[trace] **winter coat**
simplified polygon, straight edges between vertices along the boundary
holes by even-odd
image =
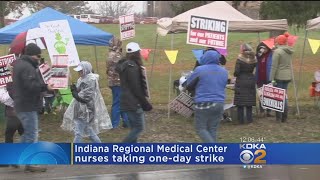
[[[270,80],[291,80],[292,78],[291,69],[291,65],[293,53],[293,48],[285,45],[281,45],[277,47],[273,54],[272,61],[272,65],[270,77]]]
[[[113,41],[112,41],[107,61],[107,71],[106,71],[108,78],[108,83],[109,87],[116,86],[120,86],[120,80],[119,73],[115,70],[117,64],[122,57],[121,52],[121,46],[122,44],[120,40],[116,38],[113,38]]]
[[[8,87],[8,84],[13,83],[11,82],[9,83],[7,83],[7,87],[1,87],[0,90],[0,103],[4,104],[5,106],[5,116],[15,116],[15,112],[13,107],[14,105],[14,104],[11,94],[8,92],[10,91]]]
[[[257,62],[253,51],[249,51],[249,52],[242,54],[239,55],[237,60],[236,63],[234,75],[236,78],[235,89],[234,104],[238,106],[255,106],[256,104],[256,94],[255,81],[255,77],[253,73],[254,70]]]
[[[267,61],[266,68],[266,74],[267,82],[271,82],[270,77],[271,70],[272,64],[272,52],[270,52],[267,54],[266,61]],[[259,78],[259,74],[258,72],[260,71],[259,67],[259,63],[262,59],[264,57],[257,57],[258,63],[257,61],[255,74],[256,78],[256,82],[258,83],[260,79]]]
[[[197,103],[208,102],[219,103],[223,103],[225,100],[225,88],[227,84],[228,78],[228,74],[227,70],[219,65],[220,61],[220,56],[217,52],[211,51],[207,51],[201,58],[200,62],[200,66],[196,67],[194,71],[191,75],[187,80],[187,91],[191,91],[195,88],[195,93],[194,102]]]
[[[116,69],[119,73],[120,74],[121,88],[120,105],[120,109],[123,111],[135,111],[148,105],[150,105],[147,99],[146,88],[146,87],[143,82],[143,78],[142,69],[134,60],[127,60],[123,59],[119,61],[119,62]]]
[[[13,73],[13,88],[15,92],[13,96],[14,101],[14,105],[16,112],[25,112],[38,111],[39,109],[40,93],[48,90],[47,85],[42,83],[42,79],[37,71],[38,64],[31,59],[32,56],[22,55],[20,60],[16,60],[18,61],[14,64]]]

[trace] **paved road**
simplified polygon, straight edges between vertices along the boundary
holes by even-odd
[[[68,180],[150,180],[173,180],[222,180],[297,180],[320,180],[319,174],[320,166],[282,166],[278,165],[270,166],[264,166],[260,169],[252,169],[244,168],[241,166],[194,166],[190,165],[186,166],[147,166],[143,165],[135,166],[116,166],[112,165],[100,166],[49,166],[47,172],[43,173],[24,173],[22,169],[4,168],[0,168],[0,180],[26,180],[31,179],[36,180],[40,179],[57,180],[67,179]]]

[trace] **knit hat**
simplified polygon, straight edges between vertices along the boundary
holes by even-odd
[[[25,49],[25,55],[34,56],[32,55],[37,55],[41,54],[41,49],[36,45],[37,44],[31,43],[27,45]]]
[[[287,44],[288,36],[289,38],[289,33],[287,32],[286,31],[283,35],[279,35],[276,39],[276,43],[278,43],[280,45],[286,45]]]

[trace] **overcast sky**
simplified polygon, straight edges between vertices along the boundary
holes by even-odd
[[[144,1],[127,1],[130,2],[134,5],[133,11],[134,9],[134,12],[139,13],[143,11],[143,2],[146,2]],[[28,9],[25,9],[22,13],[24,14],[18,19],[22,19],[30,15],[31,15],[31,14]],[[93,8],[95,8],[95,4],[100,1],[89,1],[89,5]],[[11,14],[8,15],[7,18],[16,18],[13,16],[15,15],[11,13]]]

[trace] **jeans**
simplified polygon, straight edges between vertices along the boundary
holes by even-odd
[[[277,110],[276,115],[277,120],[278,120],[282,119],[282,121],[286,121],[288,113],[288,100],[286,97],[285,101],[285,105],[283,114],[282,112],[278,112]],[[287,94],[288,84],[291,82],[288,80],[275,80],[276,82],[276,87],[281,88],[286,90],[286,94]]]
[[[112,109],[111,116],[112,124],[113,128],[117,128],[119,126],[120,120],[120,116],[122,117],[123,121],[124,124],[128,125],[128,117],[126,113],[120,111],[120,98],[121,90],[120,86],[114,86],[112,87],[111,87],[113,99]]]
[[[95,143],[101,143],[101,141],[100,139],[89,124],[90,123],[83,120],[75,120],[75,134],[74,143],[82,143],[82,139],[83,139],[82,133],[85,131],[89,133],[89,137],[92,142]]]
[[[54,101],[55,97],[53,96],[51,97],[44,97],[45,103],[45,107],[44,108],[45,112],[50,113],[52,109],[52,105]]]
[[[5,133],[5,143],[13,143],[13,138],[16,131],[18,131],[19,135],[22,136],[24,130],[22,125],[18,117],[14,116],[7,116],[6,119],[7,121]]]
[[[209,109],[199,109],[195,108],[195,126],[197,134],[198,134],[204,143],[213,143],[217,141],[217,129],[223,114],[224,109],[224,103],[215,103],[215,105],[210,107]]]
[[[129,122],[129,127],[130,125],[131,130],[129,133],[122,142],[125,143],[137,143],[138,137],[143,130],[144,130],[145,122],[144,116],[144,112],[141,107],[138,110],[134,111],[127,111],[128,118]]]
[[[38,142],[38,112],[36,111],[32,111],[30,112],[17,112],[17,116],[20,120],[22,124],[24,131],[24,132],[21,137],[21,143],[33,143]]]
[[[252,106],[238,106],[237,108],[238,114],[238,120],[240,124],[243,124],[244,122],[244,108],[246,107],[246,114],[247,120],[250,124],[253,120],[252,115]]]

